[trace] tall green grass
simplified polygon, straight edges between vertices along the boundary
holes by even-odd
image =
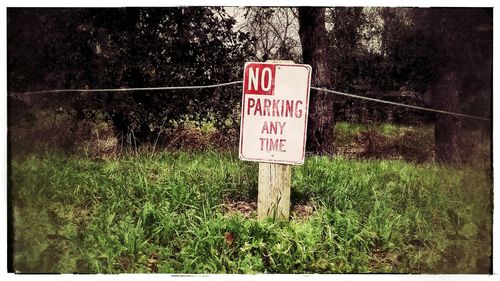
[[[208,151],[195,153],[175,152],[130,156],[105,161],[52,154],[13,159],[10,168],[10,188],[12,192],[14,238],[14,269],[21,272],[98,272],[109,273],[132,272],[224,273],[403,272],[420,273],[488,273],[490,269],[492,230],[492,181],[483,172],[465,168],[451,168],[432,164],[416,165],[398,161],[373,160],[367,161],[310,157],[304,165],[292,168],[292,202],[309,204],[316,207],[314,214],[306,219],[295,219],[288,222],[270,221],[262,222],[227,213],[222,205],[228,201],[256,201],[258,164],[239,161],[236,155]]]

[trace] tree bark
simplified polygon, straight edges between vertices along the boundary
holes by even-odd
[[[312,65],[312,85],[318,87],[331,88],[333,84],[332,81],[333,77],[330,64],[328,62],[327,39],[327,34],[325,26],[325,8],[303,7],[298,9],[299,15],[299,33],[303,51],[303,63]],[[334,126],[333,95],[325,92],[312,91],[310,97],[307,138],[306,150],[320,154],[326,154],[332,151],[334,138]]]
[[[432,57],[435,63],[434,78],[429,88],[431,105],[435,108],[447,111],[467,113],[484,117],[491,100],[488,96],[493,91],[489,82],[492,71],[491,65],[493,53],[493,11],[489,9],[463,8],[456,9],[420,9],[414,16],[414,20],[421,31],[427,30],[432,47],[428,51],[433,53]],[[439,114],[435,120],[435,148],[436,160],[441,163],[448,164],[464,163],[469,160],[469,156],[476,153],[474,145],[470,144],[470,128],[481,126],[478,122],[465,118]],[[473,142],[479,144],[485,140],[478,139]],[[489,127],[485,126],[487,131],[492,131]]]
[[[453,116],[445,115],[438,115],[434,123],[434,135],[436,160],[440,163],[445,163],[450,164],[459,163],[463,160],[461,156],[461,135],[462,119]],[[443,110],[453,112],[461,112],[460,103],[460,82],[455,72],[450,69],[447,73],[443,73],[439,81],[432,86],[431,91],[433,98],[433,107]]]

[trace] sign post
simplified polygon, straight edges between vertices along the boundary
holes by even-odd
[[[286,164],[259,163],[258,193],[257,212],[257,217],[259,220],[263,220],[269,217],[276,219],[288,220],[290,213],[290,194],[291,172],[291,166]]]
[[[241,160],[259,162],[258,213],[259,221],[268,217],[280,219],[288,219],[290,212],[290,192],[291,172],[290,165],[300,165],[304,163],[307,128],[307,121],[311,75],[311,66],[291,63],[287,61],[273,61],[264,63],[250,62],[245,64],[242,103],[239,155]]]

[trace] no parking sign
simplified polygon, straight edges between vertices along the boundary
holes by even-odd
[[[311,66],[302,64],[249,62],[245,64],[241,116],[239,156],[241,160],[263,162],[300,165],[304,162],[307,127],[311,73]]]

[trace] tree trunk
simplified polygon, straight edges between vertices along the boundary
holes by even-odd
[[[436,160],[440,163],[459,163],[462,161],[460,145],[461,137],[461,119],[453,116],[441,114],[436,117],[434,130],[435,148]],[[432,86],[431,91],[433,98],[433,107],[442,110],[454,112],[461,112],[459,98],[460,82],[454,70],[447,73],[443,74],[439,81]]]
[[[331,68],[328,62],[327,39],[327,34],[325,26],[325,8],[304,7],[298,8],[299,16],[299,33],[303,51],[303,63],[312,65],[312,85],[317,87],[332,88],[332,77],[333,79]],[[332,151],[334,138],[334,123],[333,100],[333,95],[325,92],[312,91],[310,98],[307,139],[306,150],[321,154],[326,154]]]

